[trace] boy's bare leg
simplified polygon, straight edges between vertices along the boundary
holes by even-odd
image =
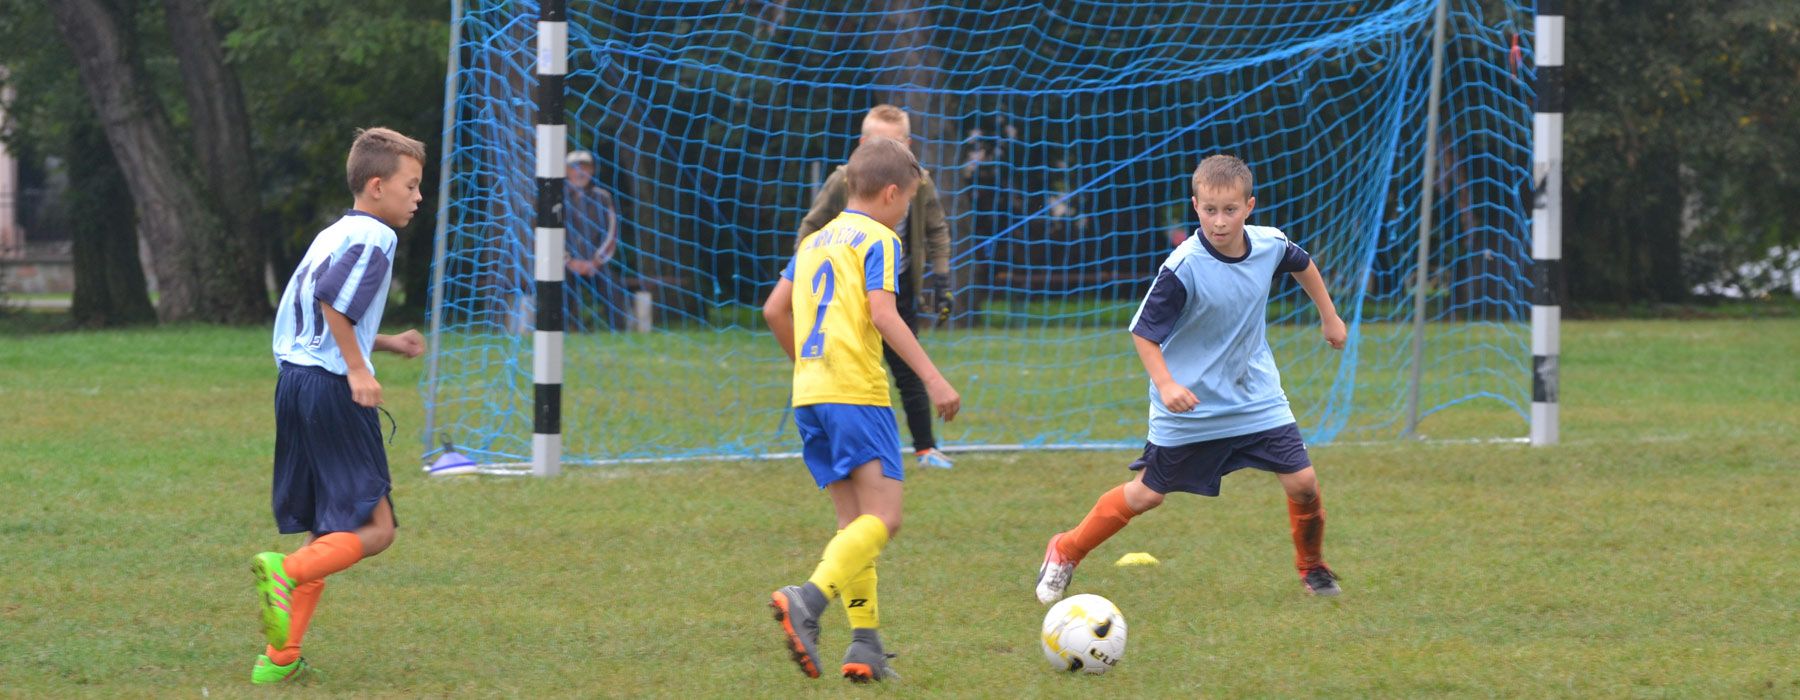
[[[879,608],[877,562],[872,559],[869,564],[852,576],[845,584],[840,597],[852,629],[852,639],[846,650],[840,670],[843,676],[855,682],[879,681],[897,675],[891,667],[879,634]],[[881,474],[879,463],[863,469],[844,482],[856,496],[858,515],[874,515],[887,527],[890,539],[900,527],[903,498],[903,484]]]
[[[1291,474],[1277,475],[1287,497],[1292,537],[1296,554],[1296,567],[1308,591],[1319,596],[1334,596],[1341,593],[1336,576],[1326,564],[1322,556],[1322,542],[1325,525],[1325,512],[1322,506],[1322,497],[1315,471],[1311,466]]]
[[[836,527],[840,531],[862,513],[855,489],[852,483],[848,478],[828,485],[825,490],[832,500],[837,520]]]
[[[286,667],[299,659],[302,641],[325,585],[325,578],[391,546],[396,531],[391,504],[387,498],[383,498],[372,511],[368,522],[351,533],[336,532],[323,535],[309,534],[301,547],[285,557],[275,553],[259,554],[253,568],[265,597],[272,595],[282,603],[286,615],[279,634],[265,632],[268,644],[265,652],[271,663]],[[265,628],[272,625],[265,619]]]
[[[1040,567],[1035,593],[1041,603],[1048,605],[1060,599],[1072,579],[1073,570],[1088,553],[1122,529],[1137,515],[1157,507],[1164,501],[1164,495],[1151,489],[1143,483],[1144,471],[1139,471],[1133,480],[1112,489],[1100,496],[1090,511],[1075,528],[1053,536],[1047,545],[1044,559]]]
[[[847,480],[854,490],[862,515],[871,515],[879,519],[886,527],[890,538],[896,535],[902,523],[903,482],[889,478],[882,474],[880,461],[872,461],[855,469]]]
[[[396,534],[396,526],[390,501],[384,497],[372,511],[369,521],[354,532],[362,544],[363,558],[377,555],[392,545]]]
[[[882,476],[880,460],[873,460],[853,470],[849,478],[827,486],[841,515],[849,515],[848,506],[860,511],[846,523],[826,547],[819,564],[807,582],[799,586],[786,586],[773,593],[770,604],[788,639],[788,646],[794,661],[807,676],[818,677],[821,665],[818,657],[819,617],[831,598],[839,595],[856,574],[871,566],[899,524],[901,499],[901,482]]]

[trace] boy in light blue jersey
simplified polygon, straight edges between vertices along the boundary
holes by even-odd
[[[1348,333],[1309,254],[1272,227],[1244,225],[1255,204],[1252,175],[1243,161],[1231,156],[1213,156],[1203,160],[1193,176],[1193,203],[1203,225],[1167,258],[1129,327],[1150,381],[1149,435],[1142,456],[1130,465],[1136,478],[1103,494],[1078,527],[1050,538],[1035,593],[1047,605],[1061,598],[1079,561],[1138,515],[1158,506],[1170,490],[1217,497],[1223,475],[1247,466],[1275,473],[1287,495],[1297,569],[1306,589],[1317,596],[1339,595],[1338,579],[1321,557],[1324,516],[1318,483],[1284,391],[1266,336],[1267,301],[1271,285],[1280,273],[1291,273],[1317,307],[1324,340],[1334,349],[1342,349]]]
[[[252,665],[253,684],[289,682],[311,674],[299,647],[328,576],[384,551],[393,542],[397,525],[390,496],[391,480],[376,413],[382,391],[367,356],[378,350],[415,358],[424,351],[423,337],[415,330],[392,336],[377,334],[386,303],[397,242],[396,230],[411,221],[420,201],[424,144],[389,129],[373,128],[359,132],[347,157],[346,172],[354,207],[318,234],[283,290],[271,345],[279,373],[275,394],[276,434],[271,503],[279,533],[308,533],[305,545],[291,554],[264,551],[252,559],[267,649]]]

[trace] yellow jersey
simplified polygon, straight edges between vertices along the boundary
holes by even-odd
[[[890,407],[887,373],[882,365],[882,338],[872,322],[868,292],[875,290],[897,292],[897,271],[901,254],[901,240],[890,228],[860,212],[848,210],[800,241],[795,256],[781,275],[793,283],[792,302],[796,359],[793,380],[792,406],[834,403]]]

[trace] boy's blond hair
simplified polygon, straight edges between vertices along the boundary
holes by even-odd
[[[863,133],[867,135],[869,125],[872,121],[885,123],[899,126],[905,132],[910,133],[910,117],[904,110],[899,107],[889,104],[880,104],[870,109],[863,121]]]
[[[425,161],[425,148],[422,142],[408,137],[392,129],[383,127],[374,127],[358,130],[347,158],[346,167],[349,189],[353,195],[360,195],[370,179],[390,177],[400,169],[402,157],[411,157],[422,165]]]
[[[1203,188],[1210,189],[1241,188],[1246,199],[1253,193],[1253,176],[1247,165],[1237,157],[1229,155],[1214,155],[1203,159],[1192,176],[1192,187],[1195,197],[1199,196]]]
[[[885,137],[872,137],[863,141],[852,154],[845,169],[846,186],[849,197],[866,198],[878,196],[888,185],[899,185],[904,192],[923,178],[923,170],[910,150],[899,141]]]

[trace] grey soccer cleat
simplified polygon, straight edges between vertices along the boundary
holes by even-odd
[[[1338,583],[1338,576],[1324,565],[1306,570],[1301,576],[1303,584],[1313,596],[1330,597],[1340,595],[1342,590]]]
[[[800,586],[786,586],[772,593],[769,605],[774,611],[773,618],[781,624],[792,659],[808,677],[816,678],[820,676],[820,665],[817,650],[820,634],[819,613],[829,601],[815,585],[809,582]]]
[[[885,653],[877,629],[854,629],[852,641],[845,654],[842,667],[842,675],[854,682],[863,683],[891,678],[898,679],[899,675],[887,662],[895,655]]]

